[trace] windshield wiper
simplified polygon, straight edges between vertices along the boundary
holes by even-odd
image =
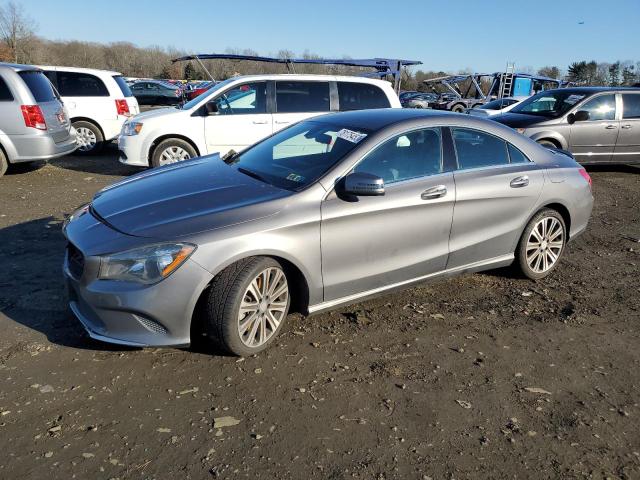
[[[238,171],[244,174],[256,179],[265,183],[269,183],[266,179],[257,173],[242,167],[238,167]]]

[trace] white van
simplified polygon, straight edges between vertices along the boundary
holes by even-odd
[[[207,154],[218,152],[223,155],[231,150],[238,152],[281,129],[291,124],[313,116],[328,112],[380,108],[401,108],[400,101],[389,82],[361,77],[287,74],[283,75],[259,75],[235,77],[220,83],[180,107],[153,110],[138,115],[125,123],[118,141],[121,163],[139,166],[160,166]]]
[[[131,116],[139,113],[138,103],[121,74],[117,72],[94,69],[56,66],[40,66],[59,93],[69,114],[72,125],[75,129],[78,146],[77,154],[89,154],[99,151],[104,144],[116,138],[119,134],[123,124]]]

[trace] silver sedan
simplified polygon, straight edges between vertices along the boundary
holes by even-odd
[[[210,339],[236,355],[256,354],[273,342],[291,310],[316,313],[424,281],[515,264],[525,277],[541,279],[557,268],[569,242],[586,229],[593,203],[589,175],[565,152],[548,149],[498,123],[459,114],[390,109],[330,114],[296,124],[237,154],[204,157],[141,173],[98,192],[93,201],[73,214],[63,228],[69,242],[63,267],[70,291],[70,307],[92,337],[114,343],[141,346],[181,346],[189,344],[198,325]]]

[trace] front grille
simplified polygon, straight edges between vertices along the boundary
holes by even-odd
[[[72,276],[76,279],[81,279],[84,269],[84,256],[81,251],[74,246],[73,244],[69,243],[67,247],[67,257],[68,269]]]

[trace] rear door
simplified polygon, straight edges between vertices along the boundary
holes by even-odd
[[[390,108],[391,106],[389,100],[383,90],[377,86],[372,84],[355,82],[338,81],[337,86],[340,111],[346,111],[367,109]],[[411,99],[420,97],[417,95]]]
[[[613,158],[613,162],[640,163],[640,92],[631,92],[620,95],[622,103],[622,112],[619,133]]]
[[[619,131],[619,122],[616,118],[616,103],[615,94],[608,93],[594,96],[589,98],[574,111],[587,111],[590,119],[573,123],[570,127],[570,150],[579,162],[611,162]]]
[[[275,132],[301,120],[315,116],[319,114],[326,113],[331,110],[330,87],[330,81],[275,81],[275,111],[273,117],[273,131]]]
[[[30,91],[35,101],[42,111],[47,126],[47,130],[52,136],[53,140],[57,143],[67,140],[69,136],[69,129],[70,125],[69,120],[64,112],[63,106],[49,79],[40,71],[22,71],[18,73]]]
[[[454,268],[513,254],[524,224],[529,217],[540,194],[544,183],[543,171],[525,157],[517,148],[500,138],[481,131],[464,128],[451,128],[458,164],[454,176],[456,187],[456,201],[450,240],[450,253],[447,268]]]
[[[232,149],[238,152],[272,134],[273,123],[271,114],[267,105],[267,81],[259,81],[237,85],[218,95],[210,101],[215,104],[217,112],[205,117],[205,137],[208,153],[220,152],[222,156]]]

